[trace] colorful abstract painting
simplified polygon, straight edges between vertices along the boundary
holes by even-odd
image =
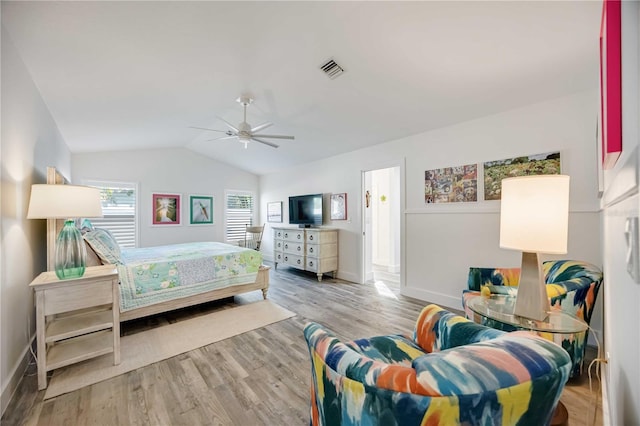
[[[473,202],[477,201],[477,163],[468,165],[435,169],[425,171],[425,203],[442,203],[465,202]]]

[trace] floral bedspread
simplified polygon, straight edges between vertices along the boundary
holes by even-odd
[[[123,264],[118,265],[120,280],[120,303],[122,312],[143,306],[200,293],[237,284],[244,284],[255,281],[262,259],[261,252],[217,242],[198,242],[145,248],[124,249],[121,256]]]

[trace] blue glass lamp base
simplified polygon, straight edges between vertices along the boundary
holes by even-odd
[[[55,271],[58,278],[62,280],[82,277],[85,271],[86,259],[86,251],[82,235],[75,225],[74,221],[70,219],[66,221],[58,236],[56,241],[55,260]]]

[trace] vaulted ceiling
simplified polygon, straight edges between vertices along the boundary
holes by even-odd
[[[183,147],[260,175],[268,172],[549,99],[598,88],[598,43],[601,3],[597,1],[560,1],[296,2],[205,2],[169,1],[60,2],[2,1],[2,25],[18,51],[72,152],[82,152]],[[242,107],[235,100],[242,94],[251,95],[256,101],[248,107],[247,121],[255,126],[269,120],[275,124],[263,133],[296,135],[294,141],[280,140],[278,149],[251,142],[246,150],[235,140],[208,141],[220,134],[193,129],[188,126],[227,130],[220,117],[234,125],[242,121]],[[331,80],[319,68],[330,57],[346,70],[341,76]]]

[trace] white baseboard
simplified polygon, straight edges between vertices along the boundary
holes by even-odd
[[[357,274],[350,272],[349,272],[338,270],[338,274],[337,275],[339,279],[352,282],[359,283]]]
[[[28,346],[33,346],[35,338],[35,334],[30,340],[29,345],[25,347],[21,355],[20,359],[16,364],[9,375],[6,383],[3,383],[2,390],[0,397],[1,415],[4,415],[5,411],[14,395],[25,373],[31,359],[31,353]]]
[[[444,294],[412,287],[401,287],[401,293],[402,295],[436,304],[444,308],[454,309],[460,311],[462,310],[462,306],[461,297],[454,297]]]

